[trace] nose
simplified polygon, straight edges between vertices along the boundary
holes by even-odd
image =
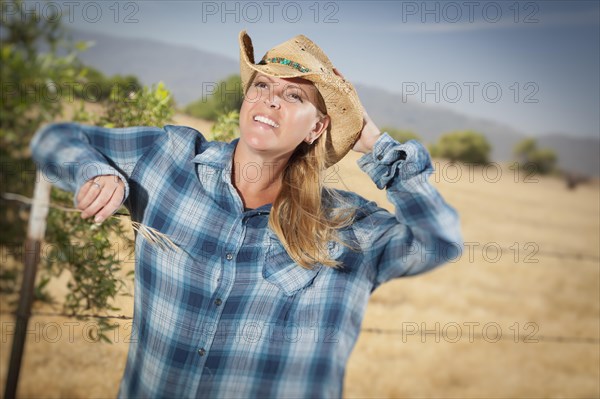
[[[278,96],[272,94],[270,95],[265,97],[265,104],[269,107],[275,109],[279,109],[280,107],[280,100]]]

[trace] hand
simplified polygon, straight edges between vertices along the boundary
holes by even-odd
[[[120,206],[123,200],[125,189],[124,183],[119,177],[111,175],[101,175],[89,180],[82,186],[77,195],[77,208],[82,211],[81,216],[84,219],[89,217],[95,215],[94,222],[100,223],[113,214]]]
[[[363,128],[358,139],[352,150],[363,153],[368,153],[372,151],[374,145],[377,140],[381,136],[381,132],[379,129],[371,119],[363,106]]]
[[[364,107],[362,107],[363,115],[363,127],[359,137],[353,148],[353,150],[358,152],[365,153],[371,152],[374,144],[380,136],[381,132],[369,116],[366,111]],[[339,76],[343,79],[345,79],[343,75],[335,68],[333,68],[334,73]]]

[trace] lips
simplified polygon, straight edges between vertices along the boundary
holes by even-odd
[[[252,119],[255,121],[262,122],[260,123],[266,124],[272,127],[277,128],[279,127],[279,124],[273,120],[269,118],[262,115],[257,115]]]

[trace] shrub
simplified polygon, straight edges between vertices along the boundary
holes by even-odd
[[[224,113],[218,116],[217,121],[213,126],[211,130],[213,140],[222,141],[230,141],[235,138],[239,136],[239,112],[234,110],[226,113]]]
[[[56,97],[47,95],[51,90],[78,82],[85,83],[96,78],[100,79],[98,87],[102,87],[104,77],[93,70],[86,78],[87,69],[78,61],[76,50],[82,50],[84,46],[74,46],[62,39],[62,28],[59,15],[42,17],[34,12],[23,13],[22,1],[15,1],[17,13],[2,13],[1,57],[2,97],[0,104],[0,160],[8,172],[1,175],[2,190],[31,197],[35,176],[35,166],[28,151],[28,144],[34,132],[43,124],[51,121],[61,114],[65,100],[74,100],[67,98],[57,102]],[[99,225],[81,219],[78,212],[68,212],[51,208],[48,215],[45,240],[48,244],[35,292],[36,300],[53,300],[43,289],[51,279],[65,271],[70,273],[67,295],[63,304],[64,311],[72,315],[80,315],[84,311],[114,310],[109,301],[124,290],[125,284],[119,273],[121,262],[108,237],[127,239],[119,218],[111,218]],[[107,113],[100,117],[87,113],[83,105],[76,112],[74,121],[110,126],[161,125],[169,120],[173,112],[170,94],[163,85],[131,91],[138,81],[134,76],[109,78],[110,96],[99,98]],[[0,245],[7,248],[17,261],[23,258],[22,242],[25,238],[25,228],[29,214],[26,206],[3,206],[0,210]],[[7,294],[16,293],[22,268],[0,267],[0,293]],[[51,195],[51,203],[68,207],[73,207],[73,194],[53,189]],[[97,338],[109,341],[104,332],[115,327],[102,318],[96,321],[99,327]],[[50,50],[42,55],[37,47],[42,44]],[[59,48],[66,50],[66,55],[60,55]],[[89,249],[94,249],[91,260]]]
[[[480,164],[485,164],[489,162],[489,154],[491,150],[491,146],[487,140],[482,134],[472,131],[458,131],[444,134],[439,138],[438,142],[429,147],[432,157],[439,157],[448,159],[452,161],[459,161],[467,163]]]
[[[233,111],[239,111],[243,101],[243,96],[241,86],[241,80],[239,75],[233,75],[217,83],[217,86],[213,94],[209,97],[205,96],[188,105],[185,109],[186,113],[198,118],[216,121],[220,115]]]
[[[534,171],[543,175],[555,172],[556,170],[557,156],[554,150],[548,149],[538,149],[536,140],[532,138],[527,138],[516,144],[513,151],[517,161],[523,165],[533,166]]]

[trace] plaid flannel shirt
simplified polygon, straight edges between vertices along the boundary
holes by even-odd
[[[209,142],[195,129],[176,126],[111,129],[68,123],[51,125],[38,131],[31,144],[33,156],[46,175],[61,188],[76,192],[86,180],[102,174],[117,175],[126,183],[126,204],[134,220],[167,234],[182,251],[164,250],[137,235],[135,245],[135,281],[133,334],[118,397],[162,398],[225,397],[230,398],[253,397],[341,397],[346,363],[356,341],[370,293],[382,283],[394,278],[422,273],[461,254],[462,242],[457,214],[426,179],[433,171],[428,151],[415,140],[400,144],[385,133],[378,139],[372,152],[361,157],[358,163],[380,189],[386,188],[389,200],[395,205],[395,215],[351,192],[337,191],[345,202],[356,208],[356,220],[340,234],[354,249],[330,241],[329,255],[344,265],[339,270],[318,265],[310,271],[294,263],[268,225],[270,205],[247,211],[231,181],[232,156],[236,143]],[[247,178],[256,177],[256,171],[248,171]]]

